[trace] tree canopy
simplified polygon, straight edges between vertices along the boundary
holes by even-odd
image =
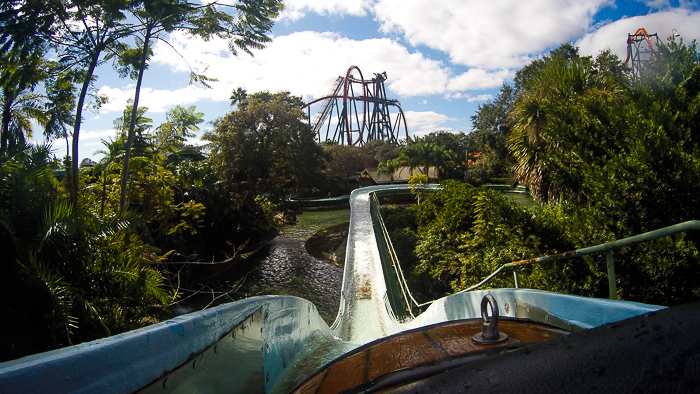
[[[179,302],[178,296],[198,277],[198,268],[174,269],[163,262],[189,263],[199,259],[229,259],[276,228],[275,208],[265,196],[311,184],[310,174],[320,173],[320,149],[314,145],[293,106],[301,100],[288,95],[286,107],[279,109],[277,94],[271,103],[261,94],[256,98],[270,108],[268,126],[283,133],[272,145],[273,163],[289,163],[309,168],[308,173],[273,168],[274,177],[251,194],[220,177],[219,166],[188,140],[201,127],[204,115],[193,106],[170,108],[163,123],[156,128],[138,97],[154,40],[167,40],[167,33],[179,30],[206,40],[216,37],[228,40],[230,52],[250,54],[270,41],[269,32],[283,4],[278,0],[241,0],[226,5],[178,0],[139,1],[65,0],[33,1],[7,1],[0,3],[0,103],[2,119],[0,155],[0,247],[3,251],[0,310],[0,336],[0,361],[130,330],[168,317],[167,306]],[[135,97],[115,123],[116,135],[103,141],[102,157],[97,164],[86,158],[78,159],[78,145],[84,110],[106,103],[93,89],[98,66],[112,60],[118,74],[138,80]],[[52,156],[51,140],[73,138],[63,162]],[[34,121],[43,127],[48,143],[44,146],[28,145]],[[284,137],[301,146],[311,141],[314,149],[301,153],[288,151]],[[210,79],[193,68],[190,82],[207,85]],[[266,112],[253,103],[250,108],[259,115]],[[56,56],[56,62],[45,59],[46,52]]]
[[[275,93],[262,92],[250,95],[238,105],[238,109],[218,121],[214,131],[205,135],[206,139],[212,142],[212,159],[219,164],[224,179],[247,194],[256,195],[263,192],[270,193],[278,198],[306,188],[311,188],[320,175],[318,171],[323,155],[322,148],[315,143],[313,133],[300,106],[301,98],[291,95],[287,92]]]
[[[492,148],[500,144],[507,149],[501,162],[514,164],[514,175],[542,205],[536,209],[521,207],[497,193],[454,182],[445,183],[439,192],[428,196],[411,214],[415,219],[415,233],[403,237],[414,243],[414,272],[435,296],[460,290],[479,282],[502,264],[603,243],[686,221],[700,218],[700,207],[696,202],[700,189],[700,149],[698,131],[700,92],[700,69],[695,42],[688,45],[672,40],[660,46],[639,80],[632,81],[618,58],[606,50],[594,58],[581,56],[573,45],[565,44],[517,72],[514,87],[503,86],[497,100],[483,104],[472,118],[477,149]],[[687,279],[700,275],[698,236],[686,234],[614,252],[620,298],[670,306],[700,298],[700,286]],[[605,260],[598,256],[575,261],[530,266],[522,271],[523,286],[598,297],[607,297]],[[501,277],[490,283],[494,286],[512,286],[511,278]]]

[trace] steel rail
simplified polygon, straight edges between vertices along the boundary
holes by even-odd
[[[651,241],[684,232],[700,230],[700,220],[692,220],[615,241],[584,248],[530,259],[522,260],[504,264],[486,278],[479,283],[467,289],[460,291],[457,294],[476,289],[487,283],[506,268],[513,268],[515,287],[519,289],[520,283],[518,269],[521,266],[546,262],[564,260],[596,253],[606,252],[606,258],[608,273],[609,288],[610,294],[609,298],[613,300],[617,300],[617,294],[616,279],[613,256],[613,251],[625,247],[631,246],[638,243]],[[432,303],[432,301],[421,305],[422,306]]]

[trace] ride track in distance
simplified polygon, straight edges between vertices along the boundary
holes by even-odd
[[[408,129],[404,113],[397,100],[387,99],[384,82],[387,78],[386,72],[375,73],[373,79],[365,80],[361,71],[358,67],[353,65],[347,71],[345,77],[339,76],[326,96],[315,99],[306,104],[303,108],[307,109],[310,124],[319,143],[327,141],[333,144],[357,146],[361,146],[370,141],[377,140],[384,140],[397,145],[400,138],[408,139]],[[312,118],[311,114],[311,106],[320,102],[320,107]],[[357,71],[359,79],[352,74],[353,70]],[[398,111],[392,112],[392,107]]]

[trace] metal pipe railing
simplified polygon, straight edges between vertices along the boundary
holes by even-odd
[[[397,256],[380,212],[379,211],[379,202],[375,192],[370,193],[370,209],[373,221],[381,229],[381,234],[375,234],[376,236],[381,237],[385,244],[387,249],[386,251],[389,258],[401,292],[401,296],[404,302],[404,306],[411,319],[415,317],[412,310],[414,306],[418,306],[418,304],[411,294],[399,263]]]
[[[700,230],[700,220],[692,220],[623,239],[577,250],[508,263],[503,265],[478,284],[459,292],[459,293],[473,290],[480,287],[488,282],[505,268],[513,268],[515,284],[516,289],[520,287],[520,283],[518,269],[521,266],[545,262],[569,259],[596,253],[606,252],[606,258],[610,295],[610,299],[617,300],[617,294],[616,279],[613,255],[613,250],[634,245],[641,242],[646,242],[683,232]]]

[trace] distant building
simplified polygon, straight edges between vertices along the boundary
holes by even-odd
[[[187,160],[195,162],[201,161],[207,158],[201,152],[199,148],[190,146],[185,146],[185,147],[176,152],[172,152],[167,154],[167,163],[179,163]]]
[[[392,177],[394,184],[404,184],[408,183],[410,176],[414,174],[423,174],[423,168],[414,167],[412,172],[410,166],[401,166],[394,172],[393,177],[384,173],[379,176],[377,167],[366,168],[359,174],[359,186],[362,187],[377,185],[386,185],[392,183]],[[437,182],[438,179],[436,167],[429,167],[428,174],[429,182]]]
[[[84,158],[81,162],[79,167],[82,168],[91,168],[98,164],[89,158]]]

